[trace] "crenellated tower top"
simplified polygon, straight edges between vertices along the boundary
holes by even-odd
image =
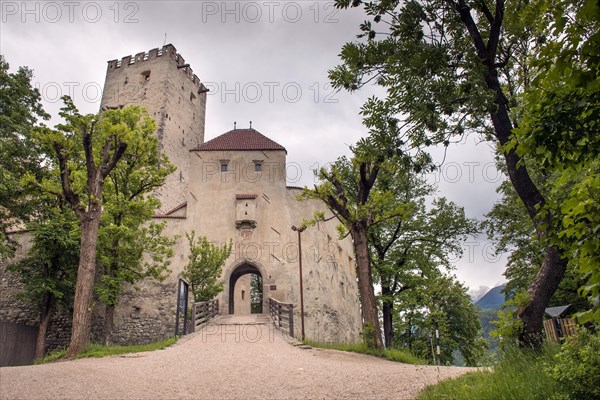
[[[184,58],[177,51],[175,47],[171,44],[167,44],[161,48],[156,48],[152,49],[147,52],[142,52],[138,53],[134,56],[129,55],[121,58],[108,61],[108,70],[117,69],[138,63],[140,63],[160,57],[165,57],[172,60],[180,71],[188,76],[190,80],[194,83],[200,92],[207,90],[194,73],[189,64],[186,64]]]

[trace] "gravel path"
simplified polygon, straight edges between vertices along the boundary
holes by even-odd
[[[164,350],[95,359],[85,359],[34,366],[0,368],[0,399],[176,399],[344,399],[411,399],[426,385],[467,372],[472,369],[455,367],[440,367],[407,365],[359,354],[319,349],[303,349],[293,345],[289,339],[273,328],[266,317],[225,317],[217,318],[213,323]]]

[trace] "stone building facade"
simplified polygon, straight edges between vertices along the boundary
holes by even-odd
[[[295,304],[295,318],[299,323],[300,313],[298,233],[291,228],[314,216],[315,211],[324,212],[327,220],[305,229],[301,234],[306,337],[319,341],[351,342],[359,339],[361,319],[353,249],[351,239],[337,240],[336,221],[321,201],[296,199],[303,189],[286,185],[286,148],[254,129],[235,129],[204,142],[204,128],[207,90],[171,44],[162,48],[108,62],[107,74],[101,106],[102,110],[134,104],[144,106],[156,121],[160,151],[165,152],[177,169],[156,194],[163,205],[154,220],[167,222],[165,234],[177,238],[169,278],[161,283],[148,279],[125,291],[115,311],[113,338],[114,343],[141,343],[166,338],[174,332],[177,281],[188,260],[189,248],[185,234],[192,231],[216,243],[233,242],[233,249],[223,268],[224,291],[218,296],[221,314],[250,314],[251,275],[259,276],[262,287],[262,310],[268,312],[267,297]],[[94,327],[101,328],[103,316],[99,306],[95,313]],[[295,336],[301,335],[298,322]]]

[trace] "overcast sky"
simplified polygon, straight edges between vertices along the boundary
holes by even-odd
[[[312,169],[350,152],[347,147],[366,133],[358,113],[361,105],[376,89],[369,89],[352,94],[334,92],[328,85],[327,72],[339,62],[338,55],[343,44],[356,38],[359,24],[366,18],[360,9],[335,11],[332,1],[268,1],[264,2],[220,1],[145,1],[123,2],[108,1],[86,2],[75,1],[39,2],[1,1],[0,50],[14,70],[19,65],[29,66],[35,73],[34,82],[41,90],[46,110],[55,116],[60,106],[59,96],[70,94],[83,112],[98,112],[107,61],[172,43],[210,90],[207,103],[205,140],[209,140],[233,128],[234,120],[238,127],[247,127],[252,120],[254,128],[288,149],[288,184],[298,186],[314,184]],[[482,219],[499,196],[494,191],[501,179],[495,169],[491,146],[487,142],[477,144],[477,138],[470,137],[463,143],[450,148],[442,168],[428,177],[439,185],[439,194],[464,207],[468,217]],[[468,241],[463,259],[456,260],[458,278],[473,290],[502,283],[505,258],[497,259],[483,235]]]

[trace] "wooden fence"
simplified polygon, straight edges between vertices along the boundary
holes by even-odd
[[[290,303],[283,303],[269,297],[269,306],[270,316],[274,324],[280,329],[284,330],[286,327],[290,336],[294,338],[294,329],[293,312],[294,306]]]
[[[552,319],[544,320],[544,328],[547,340],[553,343],[560,344],[562,338],[571,336],[576,335],[577,331],[577,324],[575,318],[564,318],[562,319]]]
[[[10,366],[27,365],[32,364],[34,359],[37,335],[38,331],[37,326],[29,326],[21,324],[0,321],[0,367]]]
[[[208,322],[217,315],[219,314],[219,303],[218,299],[210,300],[211,301],[197,302],[192,304],[191,313],[191,323],[190,332],[194,332],[196,328]]]

